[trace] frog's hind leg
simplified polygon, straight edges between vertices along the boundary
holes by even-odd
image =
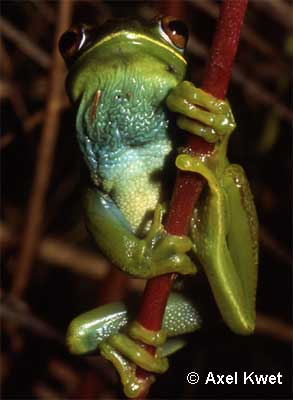
[[[80,355],[88,353],[96,350],[98,346],[110,336],[116,333],[126,325],[128,321],[128,314],[126,306],[121,302],[116,302],[114,303],[107,304],[82,314],[74,319],[70,324],[67,333],[67,339],[66,337],[67,344],[71,353]]]
[[[168,368],[169,364],[166,357],[183,347],[185,343],[182,339],[176,338],[166,340],[167,338],[195,331],[200,327],[201,322],[198,312],[190,300],[178,293],[170,293],[163,320],[163,329],[158,332],[147,330],[136,322],[126,325],[130,319],[126,306],[119,302],[105,305],[85,313],[75,318],[69,326],[67,336],[67,343],[70,350],[73,354],[85,354],[99,349],[102,355],[114,365],[120,376],[124,389],[125,394],[129,397],[135,397],[154,381],[154,376],[150,374],[148,379],[144,380],[138,379],[135,372],[137,364],[143,369],[155,373],[164,373]],[[136,341],[158,348],[153,356]]]
[[[171,293],[169,297],[164,316],[162,330],[160,331],[151,331],[146,329],[137,322],[130,323],[126,328],[125,333],[116,333],[99,345],[101,354],[113,364],[119,373],[124,389],[125,394],[129,397],[136,397],[148,387],[155,379],[151,373],[146,380],[142,380],[136,377],[136,365],[152,373],[164,373],[168,368],[169,364],[166,357],[182,348],[187,343],[181,338],[169,338],[175,336],[192,332],[200,328],[201,323],[201,319],[197,310],[192,302],[183,295],[178,293]],[[151,354],[139,344],[137,342],[152,346],[156,348],[155,354]]]
[[[100,347],[108,353],[110,349],[109,345],[127,359],[149,372],[162,373],[166,371],[168,367],[168,362],[165,356],[169,355],[180,349],[186,343],[177,339],[168,339],[175,336],[193,332],[201,327],[201,319],[197,310],[192,302],[183,295],[178,293],[170,293],[163,320],[162,330],[158,331],[152,331],[145,328],[136,321],[129,324],[125,329],[125,333],[121,332],[111,335],[106,341],[106,348],[103,343]],[[160,351],[153,356],[136,342],[140,342],[147,345],[155,347]]]
[[[180,169],[199,173],[205,177],[209,186],[209,190],[205,206],[198,210],[194,217],[194,226],[191,230],[191,235],[195,244],[195,251],[204,268],[216,301],[223,317],[228,326],[236,333],[246,335],[253,333],[255,325],[255,299],[257,279],[258,251],[258,229],[257,218],[252,196],[244,171],[240,166],[233,164],[227,166],[222,176],[218,178],[212,170],[208,168],[200,158],[182,154],[176,158],[176,164]]]

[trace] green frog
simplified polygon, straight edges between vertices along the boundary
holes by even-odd
[[[236,333],[245,335],[253,332],[255,323],[255,298],[257,278],[257,217],[250,189],[243,169],[238,165],[230,164],[227,158],[228,139],[235,127],[234,119],[228,102],[217,99],[185,80],[188,63],[184,54],[189,32],[183,21],[164,15],[148,23],[133,19],[122,19],[109,21],[99,28],[80,24],[65,32],[60,40],[60,49],[69,71],[66,83],[67,92],[76,112],[77,138],[91,177],[91,185],[85,190],[84,203],[87,225],[101,251],[120,269],[134,277],[148,279],[161,274],[176,273],[183,275],[194,275],[200,267],[207,276],[213,295],[225,322]],[[200,327],[201,319],[192,301],[182,294],[172,293],[167,304],[161,332],[148,331],[137,322],[131,322],[131,314],[123,303],[107,304],[75,318],[69,326],[67,340],[71,353],[83,354],[99,350],[118,370],[127,396],[135,397],[154,379],[151,373],[147,382],[135,376],[136,365],[152,373],[163,373],[169,368],[167,356],[182,347],[183,341],[176,336],[194,331]],[[176,159],[176,168],[201,174],[207,181],[207,189],[193,215],[188,236],[167,235],[162,223],[166,199],[165,183]],[[170,122],[175,117],[179,129],[200,136],[214,145],[214,150],[207,154],[196,156],[184,150],[176,157],[178,137]],[[157,347],[156,353],[152,356],[138,342]]]

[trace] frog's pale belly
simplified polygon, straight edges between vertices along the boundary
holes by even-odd
[[[102,190],[109,194],[136,232],[137,228],[142,228],[145,222],[153,216],[149,214],[153,211],[161,197],[161,174],[167,157],[171,151],[171,142],[168,140],[162,140],[144,147],[125,149],[110,162],[102,161],[98,170]]]
[[[153,211],[159,201],[160,195],[160,187],[159,183],[150,182],[147,176],[141,176],[127,183],[126,187],[120,188],[119,185],[113,194],[113,198],[118,207],[135,230],[139,229],[142,224],[150,217],[149,213]]]

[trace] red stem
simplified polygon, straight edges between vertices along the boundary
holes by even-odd
[[[217,98],[224,99],[226,95],[230,79],[233,61],[237,50],[240,32],[243,21],[248,0],[224,0],[221,6],[216,32],[214,36],[213,42],[202,88]],[[178,171],[170,208],[165,227],[166,231],[171,234],[180,235],[185,235],[188,233],[189,223],[193,210],[205,183],[204,179],[199,174]],[[172,282],[176,276],[175,274],[168,274],[151,279],[147,282],[140,310],[137,319],[139,323],[149,330],[160,330],[163,316],[168,297],[172,286]],[[188,135],[187,140],[187,146],[193,154],[205,154],[213,150],[213,146],[197,136],[192,135]],[[143,378],[148,374],[138,368],[137,373],[139,377]],[[154,348],[149,347],[149,351],[154,352]]]

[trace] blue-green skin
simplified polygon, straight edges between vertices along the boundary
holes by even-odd
[[[87,189],[84,199],[88,227],[100,248],[119,268],[135,277],[148,278],[169,272],[192,274],[196,272],[196,267],[186,253],[193,249],[207,276],[216,301],[226,323],[235,333],[248,334],[253,332],[255,320],[255,298],[257,274],[257,218],[248,183],[241,166],[229,164],[226,155],[228,139],[235,126],[229,103],[216,99],[184,80],[187,64],[181,51],[173,45],[159,27],[159,23],[145,25],[137,21],[121,22],[105,33],[70,65],[67,83],[68,94],[77,111],[76,125],[79,143],[95,186]],[[168,367],[166,356],[181,347],[179,341],[152,356],[135,343],[131,338],[163,348],[166,337],[197,330],[200,324],[198,314],[190,302],[181,296],[172,294],[168,303],[161,334],[147,331],[136,323],[125,326],[129,319],[124,306],[119,303],[104,306],[76,318],[69,327],[68,344],[73,353],[82,354],[99,348],[102,354],[111,361],[119,371],[126,395],[136,397],[153,378],[146,383],[136,379],[134,364],[152,372],[163,373]],[[195,210],[189,238],[168,235],[161,224],[163,212],[159,204],[163,198],[160,179],[156,178],[162,171],[173,149],[166,106],[173,112],[178,113],[177,126],[215,144],[215,150],[210,154],[196,157],[189,154],[178,155],[176,162],[178,168],[199,173],[207,179],[209,190],[201,206]]]

